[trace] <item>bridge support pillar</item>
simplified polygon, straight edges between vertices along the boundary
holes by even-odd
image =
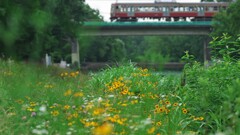
[[[210,38],[208,37],[207,36],[204,40],[204,52],[203,50],[204,54],[204,65],[207,66],[208,66],[211,59],[211,55],[210,54],[211,49],[209,47]]]
[[[71,56],[72,67],[76,68],[80,68],[80,61],[79,48],[79,44],[78,39],[73,39],[71,42],[72,51]]]

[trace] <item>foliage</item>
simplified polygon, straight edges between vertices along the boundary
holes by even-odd
[[[213,36],[217,37],[222,35],[222,33],[227,33],[232,36],[238,36],[236,35],[240,34],[240,26],[239,28],[240,18],[239,14],[240,10],[239,8],[240,6],[240,0],[236,0],[235,2],[230,3],[230,5],[227,10],[223,10],[214,17],[214,21],[213,26],[214,30],[212,34]]]
[[[198,106],[198,108],[194,108],[192,111],[201,114],[206,114],[205,119],[206,117],[206,122],[204,126],[205,130],[203,131],[205,135],[208,131],[215,132],[219,130],[227,130],[226,126],[229,125],[225,123],[220,122],[227,117],[222,116],[223,111],[224,112],[228,110],[222,108],[223,104],[233,105],[233,103],[226,100],[227,93],[229,88],[228,87],[232,85],[234,80],[240,77],[239,70],[239,63],[225,62],[220,62],[222,63],[217,63],[207,68],[202,67],[199,63],[195,63],[193,66],[185,68],[186,78],[186,85],[182,89],[188,93],[187,98],[192,99],[187,103],[191,106]],[[234,98],[230,100],[235,100]]]
[[[50,53],[58,60],[64,58],[64,54],[67,53],[69,54],[71,46],[69,44],[69,39],[77,38],[80,27],[83,21],[90,19],[96,19],[101,20],[100,16],[98,11],[92,10],[89,6],[85,4],[83,0],[75,0],[71,1],[65,0],[60,1],[54,0],[47,1],[35,0],[34,2],[30,0],[20,1],[16,0],[10,1],[6,0],[6,1],[0,3],[0,30],[1,38],[0,36],[1,49],[0,54],[6,56],[6,58],[11,57],[20,60],[29,60],[33,59],[39,61],[46,53]]]
[[[218,37],[214,37],[212,41],[210,43],[212,49],[211,52],[214,58],[217,59],[223,59],[225,61],[235,61],[239,60],[240,56],[240,35],[237,36],[237,38],[231,36],[227,34],[223,34],[220,38]]]
[[[4,98],[1,98],[1,109],[3,110],[0,117],[4,119],[4,124],[10,125],[1,125],[1,134],[8,134],[12,133],[17,134],[77,134],[81,133],[88,134],[104,134],[108,135],[113,134],[153,134],[162,133],[160,134],[190,133],[196,130],[189,125],[196,127],[202,123],[204,118],[198,115],[190,118],[191,113],[185,100],[168,89],[175,89],[177,82],[174,76],[165,76],[152,73],[146,69],[138,68],[132,65],[122,66],[108,69],[92,76],[92,78],[83,86],[84,75],[74,71],[56,72],[56,69],[51,69],[51,74],[33,66],[27,66],[10,61],[8,62],[1,61],[0,65],[1,67],[0,78],[1,94],[5,94]],[[24,80],[25,83],[19,82],[19,80]]]
[[[240,78],[239,67],[239,63],[236,58],[236,54],[233,55],[232,51],[239,50],[238,39],[235,42],[234,38],[233,38],[226,34],[225,34],[219,39],[215,38],[211,43],[212,50],[215,58],[224,58],[221,60],[213,61],[212,65],[207,68],[202,66],[199,62],[195,62],[191,65],[187,64],[184,70],[184,78],[185,84],[182,90],[186,91],[189,95],[185,97],[192,100],[187,103],[191,106],[198,106],[198,108],[194,108],[191,111],[202,114],[205,114],[206,122],[202,127],[201,132],[204,134],[220,132],[224,131],[223,132],[227,134],[235,134],[239,133],[238,128],[239,119],[235,119],[239,116],[239,111],[235,104],[238,104],[238,98],[232,95],[239,95],[236,88],[239,84],[238,78]],[[235,52],[238,53],[238,51]]]

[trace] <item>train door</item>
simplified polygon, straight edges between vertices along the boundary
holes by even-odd
[[[166,17],[170,16],[169,9],[169,7],[162,7],[163,15],[165,17]]]
[[[198,16],[204,16],[205,12],[204,14],[204,7],[198,7]]]
[[[130,17],[134,16],[134,7],[131,6],[127,8],[127,12],[129,18]]]

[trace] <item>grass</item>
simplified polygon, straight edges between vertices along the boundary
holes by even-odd
[[[209,99],[214,95],[207,95],[200,99],[201,92],[196,90],[204,90],[208,82],[212,81],[210,75],[221,75],[214,72],[221,70],[223,77],[231,78],[231,75],[239,75],[231,73],[238,71],[238,65],[233,65],[230,71],[229,65],[213,66],[213,68],[205,69],[200,66],[196,65],[190,68],[186,68],[187,80],[184,86],[181,85],[181,79],[179,74],[157,74],[146,69],[139,68],[131,64],[117,67],[109,68],[100,72],[86,75],[77,71],[57,69],[53,67],[47,68],[37,65],[26,65],[9,60],[5,61],[0,60],[0,111],[0,134],[88,134],[99,135],[122,134],[142,135],[143,134],[165,135],[180,134],[195,134],[223,132],[230,125],[235,125],[237,130],[238,119],[230,118],[231,122],[223,119],[230,114],[234,114],[239,109],[238,105],[239,101],[237,96],[235,90],[239,85],[239,80],[234,83],[233,87],[228,87],[233,81],[227,81],[223,78],[219,80],[218,85],[210,85],[211,89],[207,89],[203,92],[219,92],[223,102],[214,105],[215,101]],[[231,102],[236,102],[233,112],[227,109],[218,111],[211,109],[222,106],[226,108],[232,106]],[[206,101],[207,105],[201,105],[198,100]],[[219,86],[221,81],[227,84]],[[231,133],[237,132],[233,127]],[[218,87],[226,90],[219,91]],[[238,117],[238,114],[233,117]]]

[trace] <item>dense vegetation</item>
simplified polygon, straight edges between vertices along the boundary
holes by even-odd
[[[87,16],[100,19],[96,11],[92,10],[82,1],[56,1],[52,0],[45,3],[39,0],[33,1],[26,0],[21,2],[17,1],[5,1],[0,3],[0,34],[0,47],[3,59],[0,60],[0,134],[89,134],[100,135],[123,134],[161,134],[165,135],[180,134],[227,134],[236,135],[240,134],[240,90],[240,64],[239,60],[240,44],[239,26],[235,24],[239,21],[237,13],[240,1],[236,1],[228,10],[221,13],[216,17],[217,21],[212,42],[210,42],[212,50],[212,60],[207,67],[196,61],[193,56],[186,51],[182,59],[188,63],[181,74],[168,74],[158,73],[137,67],[133,64],[121,65],[109,68],[100,72],[91,74],[83,74],[78,71],[60,69],[53,67],[46,68],[41,65],[35,65],[28,63],[20,62],[7,58],[12,57],[22,60],[31,59],[38,59],[47,50],[58,56],[64,57],[62,48],[56,45],[64,46],[78,39],[76,25],[85,19],[75,14],[75,8],[67,9],[71,6],[75,7]],[[153,37],[140,38],[136,37],[121,37],[108,38],[91,40],[78,38],[84,44],[80,48],[87,52],[82,54],[86,60],[98,61],[109,60],[121,60],[123,53],[128,58],[145,61],[146,60],[154,61],[167,58],[176,61],[185,49],[174,57],[168,54],[174,52],[165,45],[175,43],[178,37],[170,39],[166,37],[161,38]],[[188,38],[181,37],[181,41],[175,44],[184,44],[189,48],[195,41],[190,40],[191,43],[187,44]],[[228,29],[219,30],[217,26],[223,25]],[[93,47],[99,47],[92,54]],[[147,57],[135,57],[139,54]],[[75,19],[69,22],[72,16]],[[54,16],[48,21],[49,16]],[[224,16],[224,20],[218,19]],[[198,41],[203,37],[197,37]],[[60,20],[61,16],[66,19]],[[230,33],[224,35],[222,32]],[[127,46],[127,43],[134,46]]]
[[[214,134],[219,133],[236,135],[240,133],[239,105],[240,65],[236,58],[228,53],[228,48],[224,48],[213,52],[214,54],[221,53],[223,57],[218,57],[217,61],[213,63],[208,67],[203,66],[198,62],[194,61],[192,56],[187,53],[183,58],[189,62],[185,67],[184,71],[181,75],[177,74],[165,74],[153,72],[146,69],[139,68],[131,64],[121,66],[107,69],[89,76],[82,74],[77,71],[69,71],[53,68],[45,68],[40,66],[17,63],[11,60],[6,61],[0,60],[0,92],[1,98],[0,129],[0,134],[77,134],[81,133],[99,135],[124,134],[164,134],[168,135],[175,134]],[[225,42],[224,38],[229,37],[228,35],[224,35],[219,41],[212,41],[212,47],[215,48]],[[239,37],[233,45],[240,47]]]

